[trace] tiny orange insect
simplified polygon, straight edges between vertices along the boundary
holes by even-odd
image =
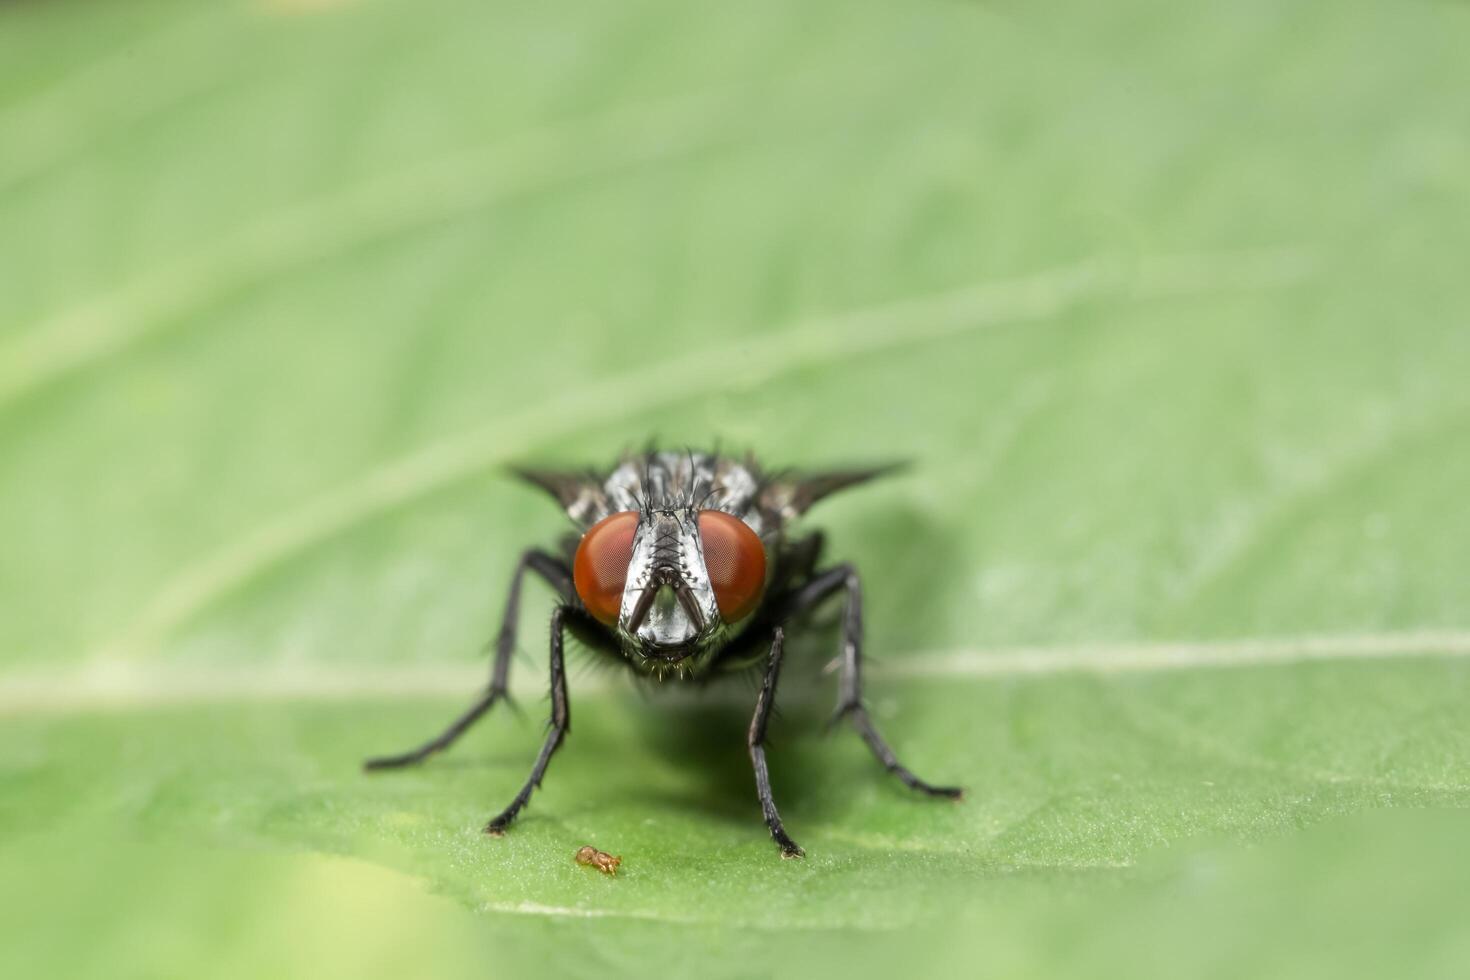
[[[596,868],[606,875],[615,875],[622,860],[621,856],[615,856],[589,845],[580,848],[575,855],[575,861],[579,864]]]

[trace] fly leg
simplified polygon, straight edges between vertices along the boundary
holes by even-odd
[[[574,607],[564,605],[558,607],[553,614],[551,625],[550,654],[550,673],[552,709],[547,736],[526,782],[509,805],[485,827],[486,833],[500,837],[527,803],[533,791],[540,785],[551,757],[562,742],[569,729],[570,719],[563,654],[564,634],[569,618],[586,616]]]
[[[574,593],[571,574],[563,560],[547,552],[533,549],[523,553],[513,574],[499,633],[495,642],[495,654],[490,684],[477,700],[439,735],[412,750],[399,754],[368,759],[363,766],[369,770],[396,768],[416,764],[433,754],[449,747],[499,700],[508,699],[508,674],[517,636],[522,583],[526,570],[535,572],[556,590],[564,601],[570,601]]]
[[[856,569],[850,564],[845,563],[817,575],[786,598],[781,607],[782,615],[795,615],[809,610],[840,589],[846,592],[847,602],[842,621],[838,704],[830,723],[834,725],[844,718],[850,719],[857,732],[884,767],[911,788],[932,796],[954,799],[960,799],[964,791],[959,787],[937,786],[924,781],[903,765],[875,727],[863,701],[862,678],[862,658],[863,636],[861,583]]]
[[[825,544],[825,535],[820,531],[814,531],[789,544],[780,564],[782,575],[780,582],[773,583],[772,588],[777,595],[795,584],[808,582],[813,576]]]
[[[782,858],[802,857],[805,853],[785,832],[772,794],[764,744],[781,664],[784,640],[783,630],[779,626],[775,628],[767,668],[748,733],[748,746],[752,761],[758,793],[766,823],[774,840],[780,846]]]

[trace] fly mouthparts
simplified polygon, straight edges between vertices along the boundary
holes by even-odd
[[[646,620],[652,608],[662,583],[656,579],[646,586],[640,594],[630,614],[626,628],[629,633],[636,633]]]
[[[705,630],[706,624],[703,613],[690,587],[681,577],[674,586],[676,599],[688,617],[696,632],[701,633]]]
[[[690,621],[696,632],[703,632],[707,625],[706,619],[691,588],[678,572],[670,568],[656,570],[648,583],[639,595],[630,614],[626,629],[631,633],[635,633],[643,625],[663,589],[668,588],[672,590],[675,599]]]

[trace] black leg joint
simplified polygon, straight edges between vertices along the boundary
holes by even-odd
[[[574,590],[571,573],[562,559],[541,550],[531,549],[522,554],[513,573],[498,634],[494,645],[495,653],[489,686],[473,704],[436,737],[411,750],[399,754],[370,758],[364,764],[365,770],[372,771],[403,767],[419,763],[432,755],[449,747],[498,701],[509,701],[508,688],[509,669],[518,631],[522,581],[527,570],[535,572],[552,587],[565,602],[573,602]]]

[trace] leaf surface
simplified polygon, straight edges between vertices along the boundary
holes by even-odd
[[[1464,557],[1470,550],[1470,302],[1463,272],[1470,132],[1464,8],[1303,3],[1195,7],[971,4],[357,3],[106,4],[73,0],[0,9],[0,826],[9,975],[384,975],[504,968],[590,976],[800,973],[824,961],[891,976],[912,949],[1017,975],[1385,975],[1444,976],[1466,953],[1446,910],[1464,912],[1452,851],[1470,798],[1470,621]],[[760,822],[743,743],[753,684],[735,678],[705,693],[643,692],[579,654],[572,675],[573,732],[521,823],[502,841],[479,832],[522,782],[542,736],[547,597],[528,589],[515,685],[523,715],[498,708],[452,752],[415,771],[364,776],[360,760],[430,736],[474,695],[516,554],[564,534],[564,521],[506,467],[600,465],[647,440],[754,449],[770,466],[825,470],[911,460],[906,470],[821,503],[803,520],[864,573],[873,715],[913,769],[969,790],[959,806],[911,798],[844,732],[819,735],[832,698],[830,612],[794,638],[771,757],[778,802],[807,860],[780,862]],[[588,842],[625,858],[613,880],[572,863]],[[1338,919],[1380,931],[1347,945],[1324,938]]]

